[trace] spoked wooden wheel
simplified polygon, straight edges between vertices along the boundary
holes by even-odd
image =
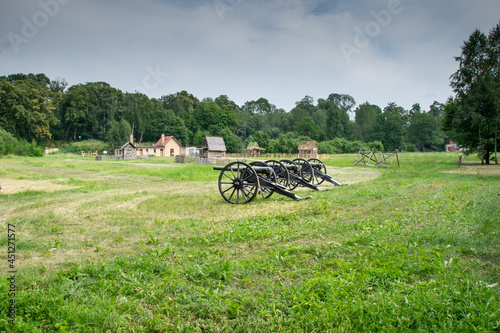
[[[225,166],[220,174],[218,183],[220,192],[223,198],[230,203],[235,204],[245,204],[251,202],[255,197],[259,189],[259,185],[258,176],[255,170],[249,165],[243,162],[232,162]]]
[[[270,182],[275,183],[277,182],[277,177],[275,172],[271,169],[269,167],[266,163],[258,161],[250,162],[250,166],[254,167],[265,167],[266,169],[254,169],[259,177],[260,177]],[[274,192],[274,189],[268,188],[263,187],[260,181],[259,182],[259,192],[262,196],[265,199],[269,198]]]
[[[314,177],[314,171],[310,163],[307,161],[303,159],[298,158],[293,160],[295,162],[299,165],[302,176],[303,179],[309,183],[311,183]]]
[[[271,166],[276,174],[277,178],[277,183],[285,187],[289,187],[288,186],[290,179],[289,171],[288,170],[283,163],[280,162],[275,160],[270,160],[265,162],[267,165]]]
[[[314,170],[316,171],[316,170],[324,174],[327,174],[326,167],[324,163],[320,160],[318,159],[312,158],[308,160]],[[320,177],[317,176],[315,172],[312,182],[312,184],[316,184],[318,185],[324,182],[324,179]]]
[[[302,176],[301,170],[299,165],[293,161],[289,160],[281,160],[280,162],[286,165],[290,165],[293,167],[289,169],[287,168],[290,175],[294,175],[301,178]],[[288,185],[288,190],[293,191],[299,184],[298,182],[291,180],[291,176]]]

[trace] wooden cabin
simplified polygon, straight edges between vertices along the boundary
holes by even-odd
[[[222,137],[212,137],[206,136],[203,141],[201,147],[199,148],[200,156],[200,162],[204,164],[220,163],[224,163],[225,159],[226,148],[225,143]]]
[[[318,159],[318,145],[316,141],[301,141],[299,147],[298,146],[299,154],[299,158],[306,159],[314,158]]]
[[[133,143],[129,141],[120,147],[115,147],[114,149],[114,153],[115,159],[136,159],[137,157],[137,148]]]

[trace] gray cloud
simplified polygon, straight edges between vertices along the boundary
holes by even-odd
[[[444,102],[451,93],[448,77],[457,69],[453,56],[459,55],[462,43],[476,27],[486,32],[497,23],[500,6],[497,0],[465,1],[400,0],[397,12],[385,17],[392,0],[363,1],[283,0],[266,1],[232,0],[200,0],[184,1],[148,0],[140,2],[126,1],[41,0],[16,2],[0,0],[0,75],[21,72],[44,72],[51,78],[62,77],[72,84],[94,81],[105,81],[124,91],[131,91],[146,84],[148,96],[154,97],[186,90],[201,98],[226,94],[240,104],[248,100],[266,97],[274,104],[287,110],[306,95],[321,99],[334,92],[351,94],[359,103],[367,101],[383,107],[392,100],[408,109],[415,102],[426,108],[435,100]],[[28,42],[17,45],[17,53],[8,38],[10,32],[22,37],[26,18],[30,20],[50,2],[59,4],[58,12],[30,38],[25,38]],[[159,81],[147,80],[153,69],[165,73]],[[359,31],[363,32],[370,43],[355,44]],[[357,49],[348,57],[341,45],[351,45]]]

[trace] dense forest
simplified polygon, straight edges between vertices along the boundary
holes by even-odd
[[[70,86],[62,79],[51,80],[44,74],[14,74],[0,77],[0,127],[5,138],[7,132],[16,139],[47,146],[91,139],[105,141],[110,147],[123,144],[132,132],[136,142],[155,142],[162,133],[175,136],[182,145],[199,145],[206,135],[223,136],[229,152],[243,152],[249,142],[256,142],[269,153],[296,153],[300,140],[315,140],[319,142],[320,153],[356,152],[360,149],[423,151],[444,150],[444,135],[440,128],[444,105],[436,102],[425,112],[417,103],[408,111],[392,102],[383,108],[366,102],[357,106],[353,96],[333,93],[315,101],[313,97],[307,96],[296,102],[296,106],[288,111],[277,107],[264,98],[238,105],[226,95],[201,100],[186,91],[182,91],[157,98],[150,98],[144,94],[123,92],[104,82],[92,82]]]

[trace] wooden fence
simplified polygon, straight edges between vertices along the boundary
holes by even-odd
[[[271,154],[265,153],[267,154],[261,154],[259,158],[259,159],[274,160],[288,159],[292,160],[298,158],[299,158],[299,154]],[[242,154],[226,153],[226,157],[229,158],[239,158],[243,159],[252,158],[249,154]],[[326,159],[330,158],[330,154],[318,154],[318,159]]]

